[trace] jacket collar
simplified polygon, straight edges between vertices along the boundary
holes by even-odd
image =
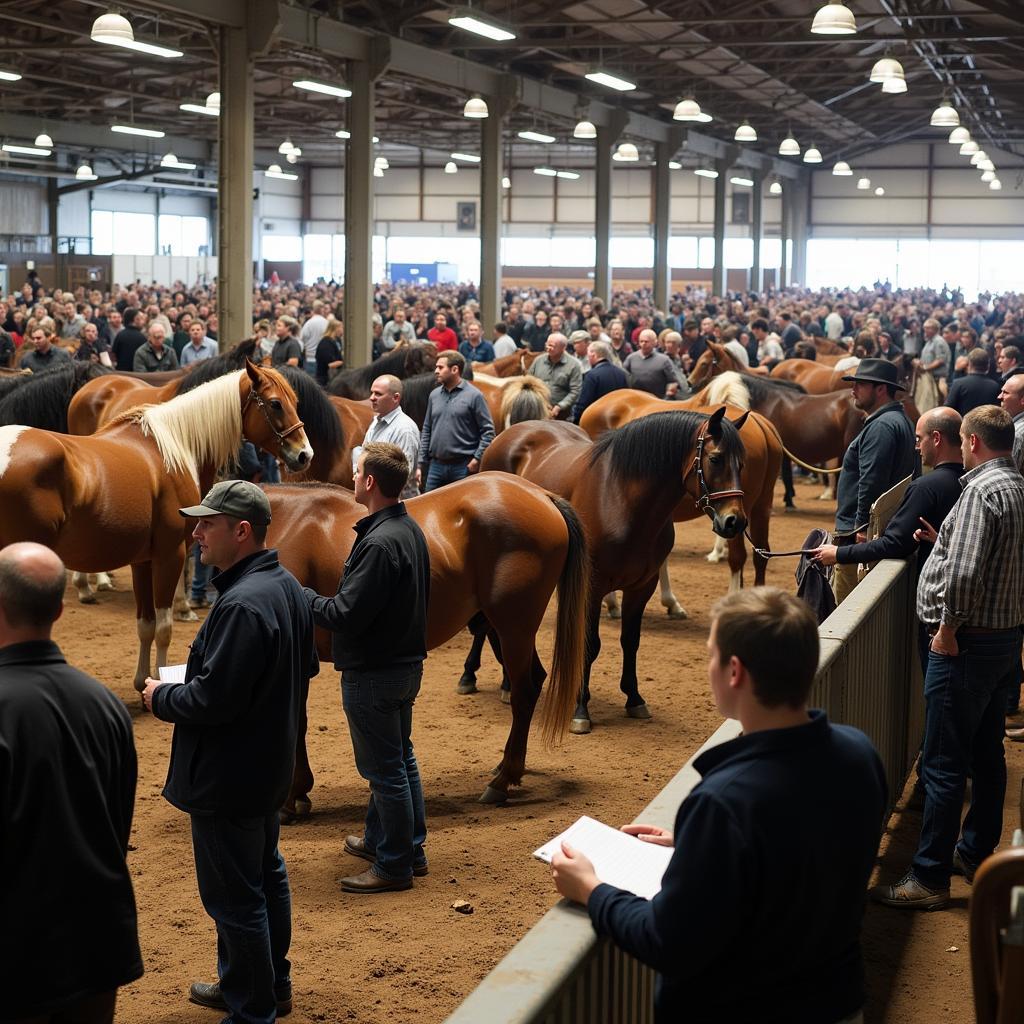
[[[986,461],[965,472],[960,478],[960,484],[963,489],[989,471],[997,469],[1016,470],[1016,465],[1010,457],[1001,456]]]
[[[65,659],[58,645],[52,641],[28,641],[9,645],[0,649],[0,668],[21,664],[58,664],[65,663]]]
[[[889,413],[895,410],[903,414],[903,408],[901,400],[895,399],[880,407],[867,417],[866,422],[871,419],[880,417],[884,414]]]
[[[251,572],[257,572],[276,567],[279,563],[276,549],[268,549],[256,552],[242,559],[226,570],[213,577],[211,582],[219,594],[223,594],[241,578]]]
[[[382,523],[388,520],[408,515],[404,501],[400,501],[394,505],[388,506],[362,518],[355,523],[353,528],[360,540]]]
[[[774,754],[780,751],[798,751],[824,741],[830,728],[826,713],[818,708],[809,712],[808,724],[781,729],[766,730],[739,737],[713,747],[697,757],[692,766],[704,777],[725,766]]]

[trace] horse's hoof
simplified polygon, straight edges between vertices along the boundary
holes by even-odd
[[[612,620],[617,620],[621,619],[621,611],[619,607],[614,607],[608,610],[608,618]]]
[[[822,501],[830,501],[835,499],[835,495],[827,491],[818,496],[817,500]]]
[[[678,603],[671,606],[666,606],[666,614],[672,619],[683,620],[689,618],[687,611]]]
[[[312,806],[310,799],[296,799],[295,804],[295,812],[297,819],[302,820],[307,819],[311,816]]]
[[[294,813],[295,812],[285,808],[281,808],[279,811],[279,824],[282,826],[289,826],[298,822],[298,816]]]
[[[645,702],[641,704],[627,707],[626,710],[627,716],[636,719],[640,719],[644,720],[651,719],[651,714]]]
[[[98,582],[96,589],[100,591],[116,592],[116,588],[113,581]]]
[[[580,735],[590,733],[592,728],[592,722],[587,718],[575,718],[571,721],[569,729],[570,733]]]
[[[503,804],[508,801],[508,795],[507,790],[499,789],[492,786],[488,785],[479,798],[478,803],[494,805]]]
[[[199,621],[199,617],[190,608],[178,609],[174,614],[175,621],[184,622],[195,622]]]
[[[500,695],[500,699],[503,704],[511,704],[511,696],[509,690],[502,689],[499,691]]]
[[[461,695],[465,695],[478,692],[478,688],[476,684],[475,680],[463,676],[458,683],[456,692]]]
[[[79,594],[79,603],[82,604],[87,605],[98,604],[95,593]]]

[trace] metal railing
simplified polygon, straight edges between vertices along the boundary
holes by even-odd
[[[820,628],[821,656],[810,703],[826,710],[831,721],[860,727],[873,741],[885,766],[891,805],[898,799],[923,734],[923,689],[917,653],[912,566],[900,561],[885,561],[878,564]],[[562,901],[549,910],[448,1018],[448,1024],[647,1024],[653,1021],[654,972],[594,933],[585,909]],[[678,807],[700,779],[691,763],[702,751],[740,735],[739,723],[727,720],[635,819],[672,829]]]

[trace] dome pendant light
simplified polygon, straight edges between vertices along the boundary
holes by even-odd
[[[691,96],[687,96],[676,105],[673,115],[673,119],[677,121],[697,121],[702,120],[702,112],[700,107],[696,100]]]
[[[458,169],[456,163],[450,160],[444,165],[444,173],[449,174],[456,174]]]
[[[996,179],[996,175],[994,170],[985,170],[981,176],[981,181],[988,183]]]
[[[93,171],[92,167],[86,162],[84,162],[76,168],[75,177],[78,180],[96,180],[96,176]]]
[[[844,35],[855,34],[857,30],[856,20],[852,12],[841,3],[831,2],[820,8],[814,17],[810,31],[814,34],[831,35]]]
[[[989,189],[997,191],[1002,189],[1001,181],[997,178],[996,178],[989,182]]]
[[[596,128],[593,123],[585,119],[579,121],[576,125],[573,132],[573,137],[577,139],[595,139],[597,136]]]
[[[905,73],[902,64],[896,59],[889,57],[883,57],[874,64],[870,72],[869,81],[873,83],[882,84],[891,79],[905,79]]]
[[[47,133],[43,132],[38,135],[35,139],[34,144],[36,147],[48,149],[54,149],[54,144],[52,138]]]
[[[822,161],[822,155],[815,145],[813,145],[804,153],[803,162],[810,164],[820,164]]]
[[[781,195],[783,191],[782,183],[778,180],[771,181],[769,188],[769,193],[772,195]]]
[[[904,78],[894,78],[883,80],[881,91],[886,94],[902,94],[908,91],[907,83]]]
[[[975,154],[979,151],[979,145],[972,139],[961,145],[959,151],[959,155],[968,156]]]
[[[949,103],[948,99],[944,98],[941,104],[933,112],[930,119],[930,124],[933,127],[948,128],[954,128],[960,125],[959,116],[955,108]]]
[[[757,142],[757,134],[755,129],[750,125],[748,121],[743,121],[737,128],[734,137],[735,141],[748,143]]]
[[[832,174],[836,176],[852,176],[852,171],[848,163],[845,161],[840,160],[835,163],[832,170]]]
[[[637,148],[634,144],[627,142],[622,142],[619,146],[615,154],[613,154],[613,159],[625,162],[637,162],[639,159],[639,153]]]
[[[883,186],[879,186],[874,189],[874,194],[880,197],[885,195],[885,190]]]
[[[948,139],[948,143],[956,145],[962,145],[970,140],[971,136],[969,130],[964,126],[958,126],[952,130]]]
[[[858,179],[857,186],[857,190],[866,190],[870,189],[871,185],[870,179],[867,177],[862,177]]]
[[[486,119],[489,115],[489,111],[485,100],[478,95],[473,95],[465,104],[463,111],[463,116],[467,118],[476,119]]]
[[[788,134],[780,144],[778,151],[780,155],[791,156],[799,156],[801,151],[799,143],[792,134]]]

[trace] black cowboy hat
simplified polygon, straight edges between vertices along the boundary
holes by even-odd
[[[843,376],[842,380],[848,382],[868,382],[876,384],[885,384],[899,390],[907,390],[904,386],[898,383],[896,365],[886,360],[874,358],[864,358],[860,362],[854,375]]]

